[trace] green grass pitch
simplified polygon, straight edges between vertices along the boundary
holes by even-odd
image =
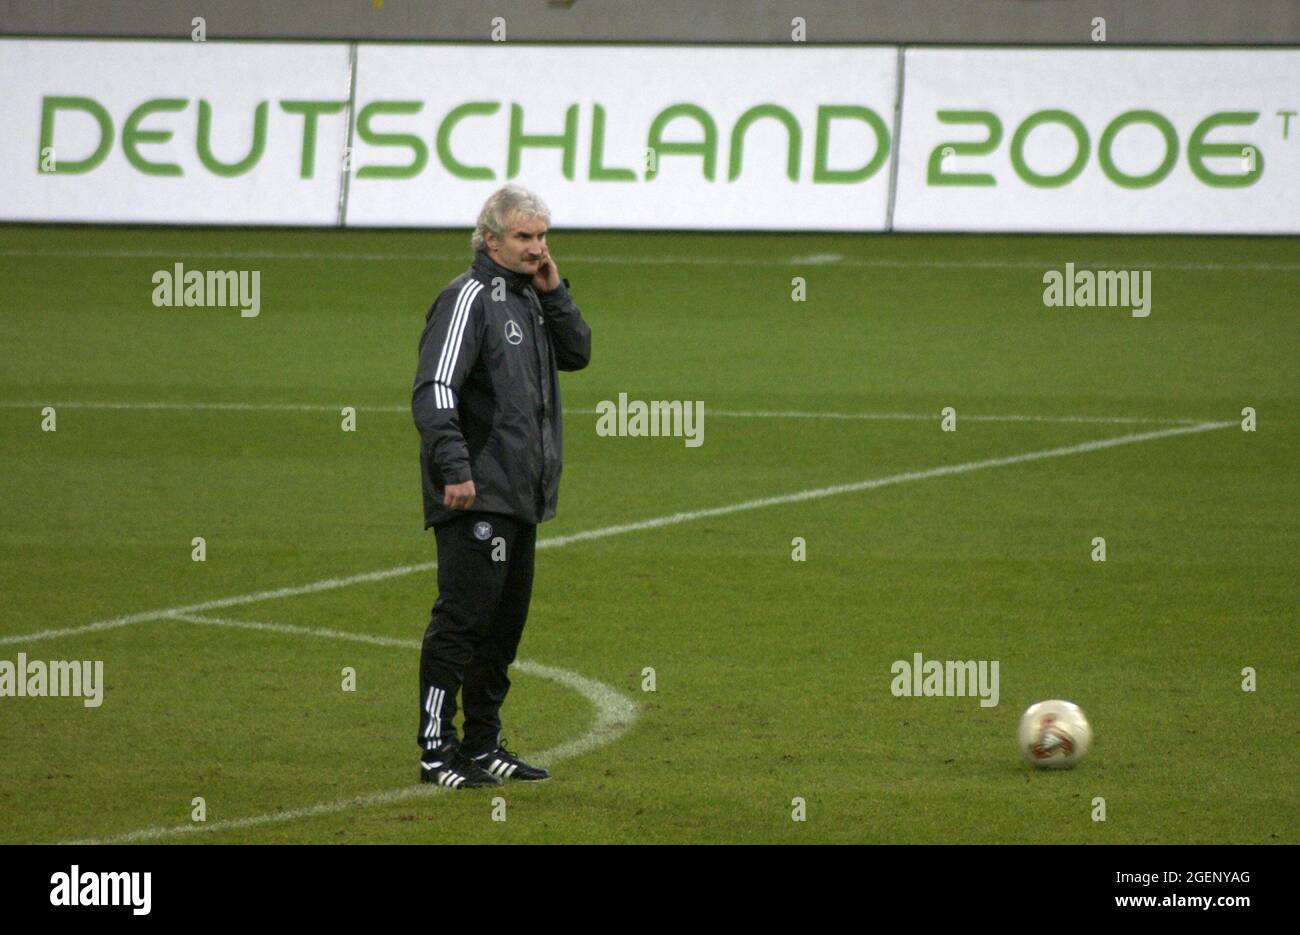
[[[544,539],[876,479],[1218,421],[1229,425],[708,515],[559,544],[539,552],[534,600],[505,717],[507,740],[523,754],[557,751],[549,784],[436,795],[415,786],[416,649],[436,588],[429,569],[311,591],[300,586],[433,561],[433,534],[422,531],[415,434],[407,408],[422,317],[436,291],[469,264],[468,233],[44,228],[0,227],[0,491],[0,658],[103,660],[105,700],[93,710],[74,698],[0,698],[0,841],[129,840],[199,842],[1300,842],[1300,638],[1297,618],[1300,244],[1294,239],[552,233],[552,251],[595,335],[592,367],[560,378],[567,418],[559,517],[538,530]],[[1070,772],[1034,772],[1019,759],[1014,727],[1027,704],[1056,696],[1078,701],[1096,730],[1091,758]],[[1121,308],[1045,308],[1042,274],[1070,262],[1080,268],[1152,270],[1152,315],[1140,320]],[[245,320],[235,308],[154,308],[151,275],[173,266],[261,271],[261,315]],[[927,659],[999,661],[999,705],[983,708],[974,697],[894,698],[890,664],[919,652]],[[598,437],[594,407],[618,397],[705,401],[705,440]],[[535,667],[554,667],[606,687],[604,719],[589,697]],[[256,630],[155,615],[209,603],[201,618],[268,624]],[[341,431],[341,406],[357,407],[356,432]],[[42,431],[42,406],[56,407],[56,432]],[[939,412],[956,409],[957,431],[942,432]],[[206,562],[191,561],[193,537],[206,538]],[[1257,432],[1240,429],[1245,406],[1257,410]],[[806,301],[791,301],[793,277],[806,279]],[[195,796],[206,802],[206,823],[190,821]],[[1091,561],[1096,536],[1106,538],[1107,561]],[[356,691],[342,691],[343,667],[356,670]],[[806,561],[792,561],[793,538],[806,540]],[[1243,668],[1256,670],[1256,691],[1242,691]],[[217,603],[282,588],[285,596]]]

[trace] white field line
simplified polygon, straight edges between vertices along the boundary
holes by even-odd
[[[942,418],[940,413],[893,413],[879,412],[839,413],[808,411],[758,411],[712,410],[706,408],[706,415],[730,418],[817,419],[837,420],[906,421],[938,421]],[[1184,418],[1105,416],[988,415],[960,413],[959,418],[964,421],[985,422],[1087,423],[1108,424],[1155,424],[1190,425],[1203,423],[1211,420]],[[575,414],[599,414],[597,409],[574,409]]]
[[[375,582],[429,570],[436,567],[435,562],[424,562],[338,578],[324,579],[305,585],[266,590],[167,609],[141,612],[98,621],[68,628],[46,630],[18,636],[0,636],[0,645],[13,644],[100,631],[179,615],[190,614],[326,591],[358,584]]]
[[[554,681],[583,695],[596,709],[595,721],[582,735],[544,751],[531,758],[540,765],[548,767],[616,740],[630,728],[637,715],[636,704],[611,687],[567,670],[519,660],[514,667],[524,673]],[[139,842],[244,829],[317,817],[355,808],[382,806],[420,797],[427,797],[451,791],[439,786],[413,784],[409,786],[309,806],[220,821],[151,827],[102,839],[72,842],[78,844],[110,844]],[[420,640],[393,638],[319,628],[173,614],[169,619],[191,623],[351,641],[409,649],[419,649]]]
[[[243,629],[289,635],[309,636],[326,639],[342,640],[378,646],[419,650],[422,644],[420,640],[338,630],[330,628],[322,628],[285,624],[217,618],[184,613],[174,613],[166,616],[163,620],[173,620],[190,623]]]
[[[572,543],[746,511],[852,493],[862,492],[892,485],[1053,458],[1069,456],[1178,435],[1196,433],[1239,425],[1235,422],[1210,422],[1129,435],[1014,455],[897,474],[885,477],[751,500],[725,506],[673,514],[667,516],[557,537],[538,542],[537,548],[565,546]]]
[[[589,699],[597,709],[598,719],[589,734],[597,733],[603,736],[623,733],[636,717],[637,705],[614,689],[602,683],[563,669],[521,660],[513,664],[522,672],[555,681],[578,692]],[[296,625],[216,618],[189,614],[174,614],[162,619],[198,624],[347,641],[379,646],[416,650],[422,646],[420,640]],[[536,759],[543,765],[576,755],[596,745],[581,738],[536,755]]]
[[[1174,436],[1204,432],[1239,425],[1234,420],[1167,428],[1007,456],[900,473],[884,477],[750,500],[702,510],[680,512],[640,521],[604,527],[540,540],[537,549],[558,548],[577,542],[588,541],[752,510],[871,490],[892,485],[1091,452]],[[182,606],[132,614],[73,627],[0,637],[0,645],[24,643],[115,628],[136,623],[324,591],[426,571],[436,567],[432,561],[338,578],[324,579],[304,585],[261,591]]]
[[[816,265],[833,264],[842,262],[844,258],[842,254],[832,253],[822,253],[790,258],[787,262],[790,265]]]
[[[957,260],[873,258],[855,258],[827,259],[831,253],[809,257],[767,258],[688,256],[599,256],[565,255],[564,262],[600,265],[652,265],[764,267],[818,265],[830,267],[885,269],[1018,269],[1044,271],[1062,266],[1063,261],[1055,258],[1039,260]],[[34,250],[23,248],[1,248],[0,256],[25,257],[160,258],[169,261],[197,258],[252,260],[279,260],[423,263],[430,262],[469,262],[467,254],[438,254],[379,252],[192,249]],[[1154,258],[1116,260],[1112,258],[1089,262],[1072,261],[1078,269],[1159,269],[1193,271],[1300,271],[1300,263],[1232,263],[1165,261]]]
[[[182,402],[152,401],[131,402],[95,401],[0,401],[0,409],[40,409],[45,407],[98,410],[278,412],[339,412],[344,405],[353,405],[358,412],[410,414],[410,405],[373,405],[302,403]],[[939,421],[940,413],[906,413],[872,412],[845,413],[806,411],[748,411],[707,409],[705,415],[726,418],[802,419],[883,421]],[[962,421],[998,422],[1194,425],[1207,421],[1203,419],[1124,416],[1050,415],[986,415],[961,413]],[[600,410],[591,408],[564,407],[564,415],[598,415]]]
[[[360,412],[411,412],[411,405],[386,405],[364,406],[344,401],[338,404],[310,403],[188,402],[146,401],[135,402],[125,401],[44,401],[40,402],[0,401],[0,408],[9,409],[53,407],[60,408],[99,410],[218,411],[251,412],[265,411],[276,412],[338,412],[343,406],[352,405]]]

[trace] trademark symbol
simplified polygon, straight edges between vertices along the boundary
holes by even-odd
[[[1282,130],[1281,135],[1283,140],[1289,139],[1290,118],[1297,115],[1297,111],[1282,111],[1280,110],[1276,112],[1278,116],[1282,118]]]

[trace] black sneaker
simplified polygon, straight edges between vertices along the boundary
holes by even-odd
[[[434,784],[456,789],[501,786],[503,781],[486,772],[463,753],[458,744],[447,743],[435,750],[426,752],[420,763],[420,782],[428,784]]]
[[[472,756],[472,761],[484,770],[491,777],[500,779],[511,779],[523,781],[542,781],[550,778],[549,772],[545,769],[527,764],[505,748],[503,740],[495,750]]]

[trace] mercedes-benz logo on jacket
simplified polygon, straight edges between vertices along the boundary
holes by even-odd
[[[412,414],[420,434],[425,528],[459,513],[442,505],[444,487],[473,479],[477,493],[471,510],[506,514],[534,524],[555,516],[562,461],[562,431],[557,370],[581,371],[590,361],[591,331],[568,292],[566,279],[554,292],[536,293],[529,275],[509,271],[478,250],[469,269],[451,281],[437,297],[426,316],[412,396]]]

